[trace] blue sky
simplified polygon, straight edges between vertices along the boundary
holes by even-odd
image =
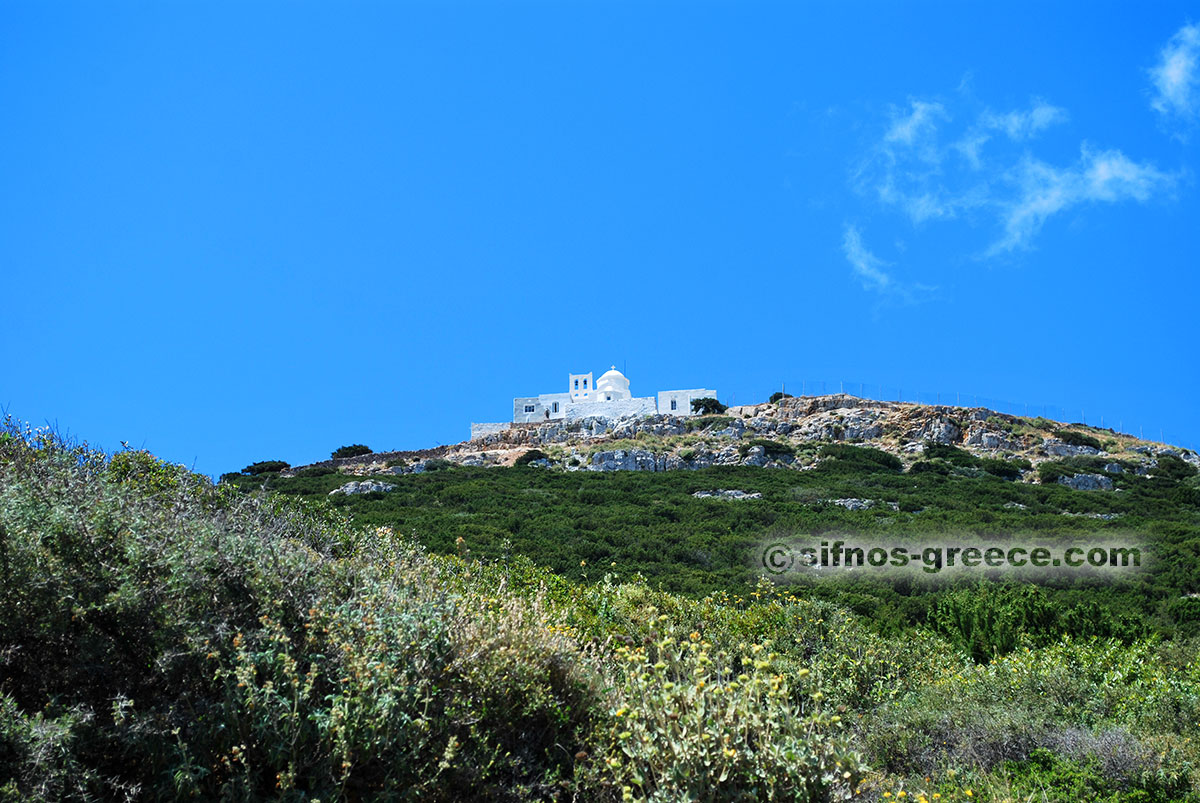
[[[1062,415],[1200,447],[1196,348],[1200,201],[1200,8],[1194,3],[908,3],[43,3],[12,1],[0,7],[0,263],[6,293],[0,327],[9,362],[0,379],[0,406],[34,425],[48,423],[110,450],[124,441],[214,475],[263,459],[314,462],[344,443],[411,449],[464,439],[470,422],[505,420],[513,396],[564,390],[567,373],[626,367],[635,395],[675,387],[717,387],[724,401],[759,401],[786,381],[789,391],[842,381],[928,400],[964,395],[1068,411]]]

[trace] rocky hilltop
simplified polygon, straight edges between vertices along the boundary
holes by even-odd
[[[460,443],[425,450],[377,453],[294,468],[289,474],[313,468],[333,469],[354,476],[418,473],[436,465],[509,466],[518,461],[570,471],[669,471],[735,465],[809,469],[822,459],[819,446],[833,442],[869,446],[895,455],[908,465],[923,460],[931,444],[956,447],[979,458],[1010,461],[1020,477],[1032,480],[1038,463],[1077,457],[1110,458],[1110,462],[1096,461],[1098,473],[1070,474],[1058,480],[1083,490],[1112,488],[1106,474],[1132,471],[1145,474],[1156,466],[1159,455],[1170,454],[1200,466],[1200,457],[1190,451],[1148,442],[1112,430],[1001,413],[987,409],[871,400],[843,394],[787,398],[775,402],[733,407],[720,416],[686,417],[659,415],[615,420],[601,417],[533,424],[513,424],[510,429]]]

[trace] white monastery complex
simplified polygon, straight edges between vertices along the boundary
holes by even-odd
[[[593,374],[569,374],[566,392],[514,398],[512,422],[471,424],[471,437],[474,438],[508,429],[514,423],[537,423],[556,420],[577,420],[590,417],[616,418],[635,417],[660,413],[681,416],[692,415],[691,402],[696,399],[717,397],[717,391],[705,388],[661,391],[656,396],[632,397],[629,380],[613,366],[593,382]]]

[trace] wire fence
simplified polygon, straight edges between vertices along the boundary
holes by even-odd
[[[845,380],[802,380],[782,383],[778,389],[794,396],[816,396],[842,393],[866,399],[971,408],[981,407],[1007,414],[1032,418],[1039,417],[1063,423],[1078,423],[1108,429],[1145,440],[1199,451],[1195,442],[1188,438],[1176,437],[1162,427],[1135,419],[1109,415],[1104,411],[1068,407],[1046,403],[1019,402],[957,391],[931,391],[892,385]],[[759,394],[746,394],[741,404],[750,404],[761,401]],[[731,398],[731,406],[738,404],[735,393]]]

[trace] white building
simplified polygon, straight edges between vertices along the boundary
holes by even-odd
[[[657,396],[633,397],[628,379],[613,367],[593,381],[593,374],[569,374],[566,392],[514,398],[512,423],[533,423],[555,420],[576,420],[589,417],[623,418],[661,413],[682,416],[692,415],[691,402],[695,399],[717,397],[717,392],[708,388],[662,391]],[[489,424],[472,424],[472,438],[507,429],[510,422]]]

